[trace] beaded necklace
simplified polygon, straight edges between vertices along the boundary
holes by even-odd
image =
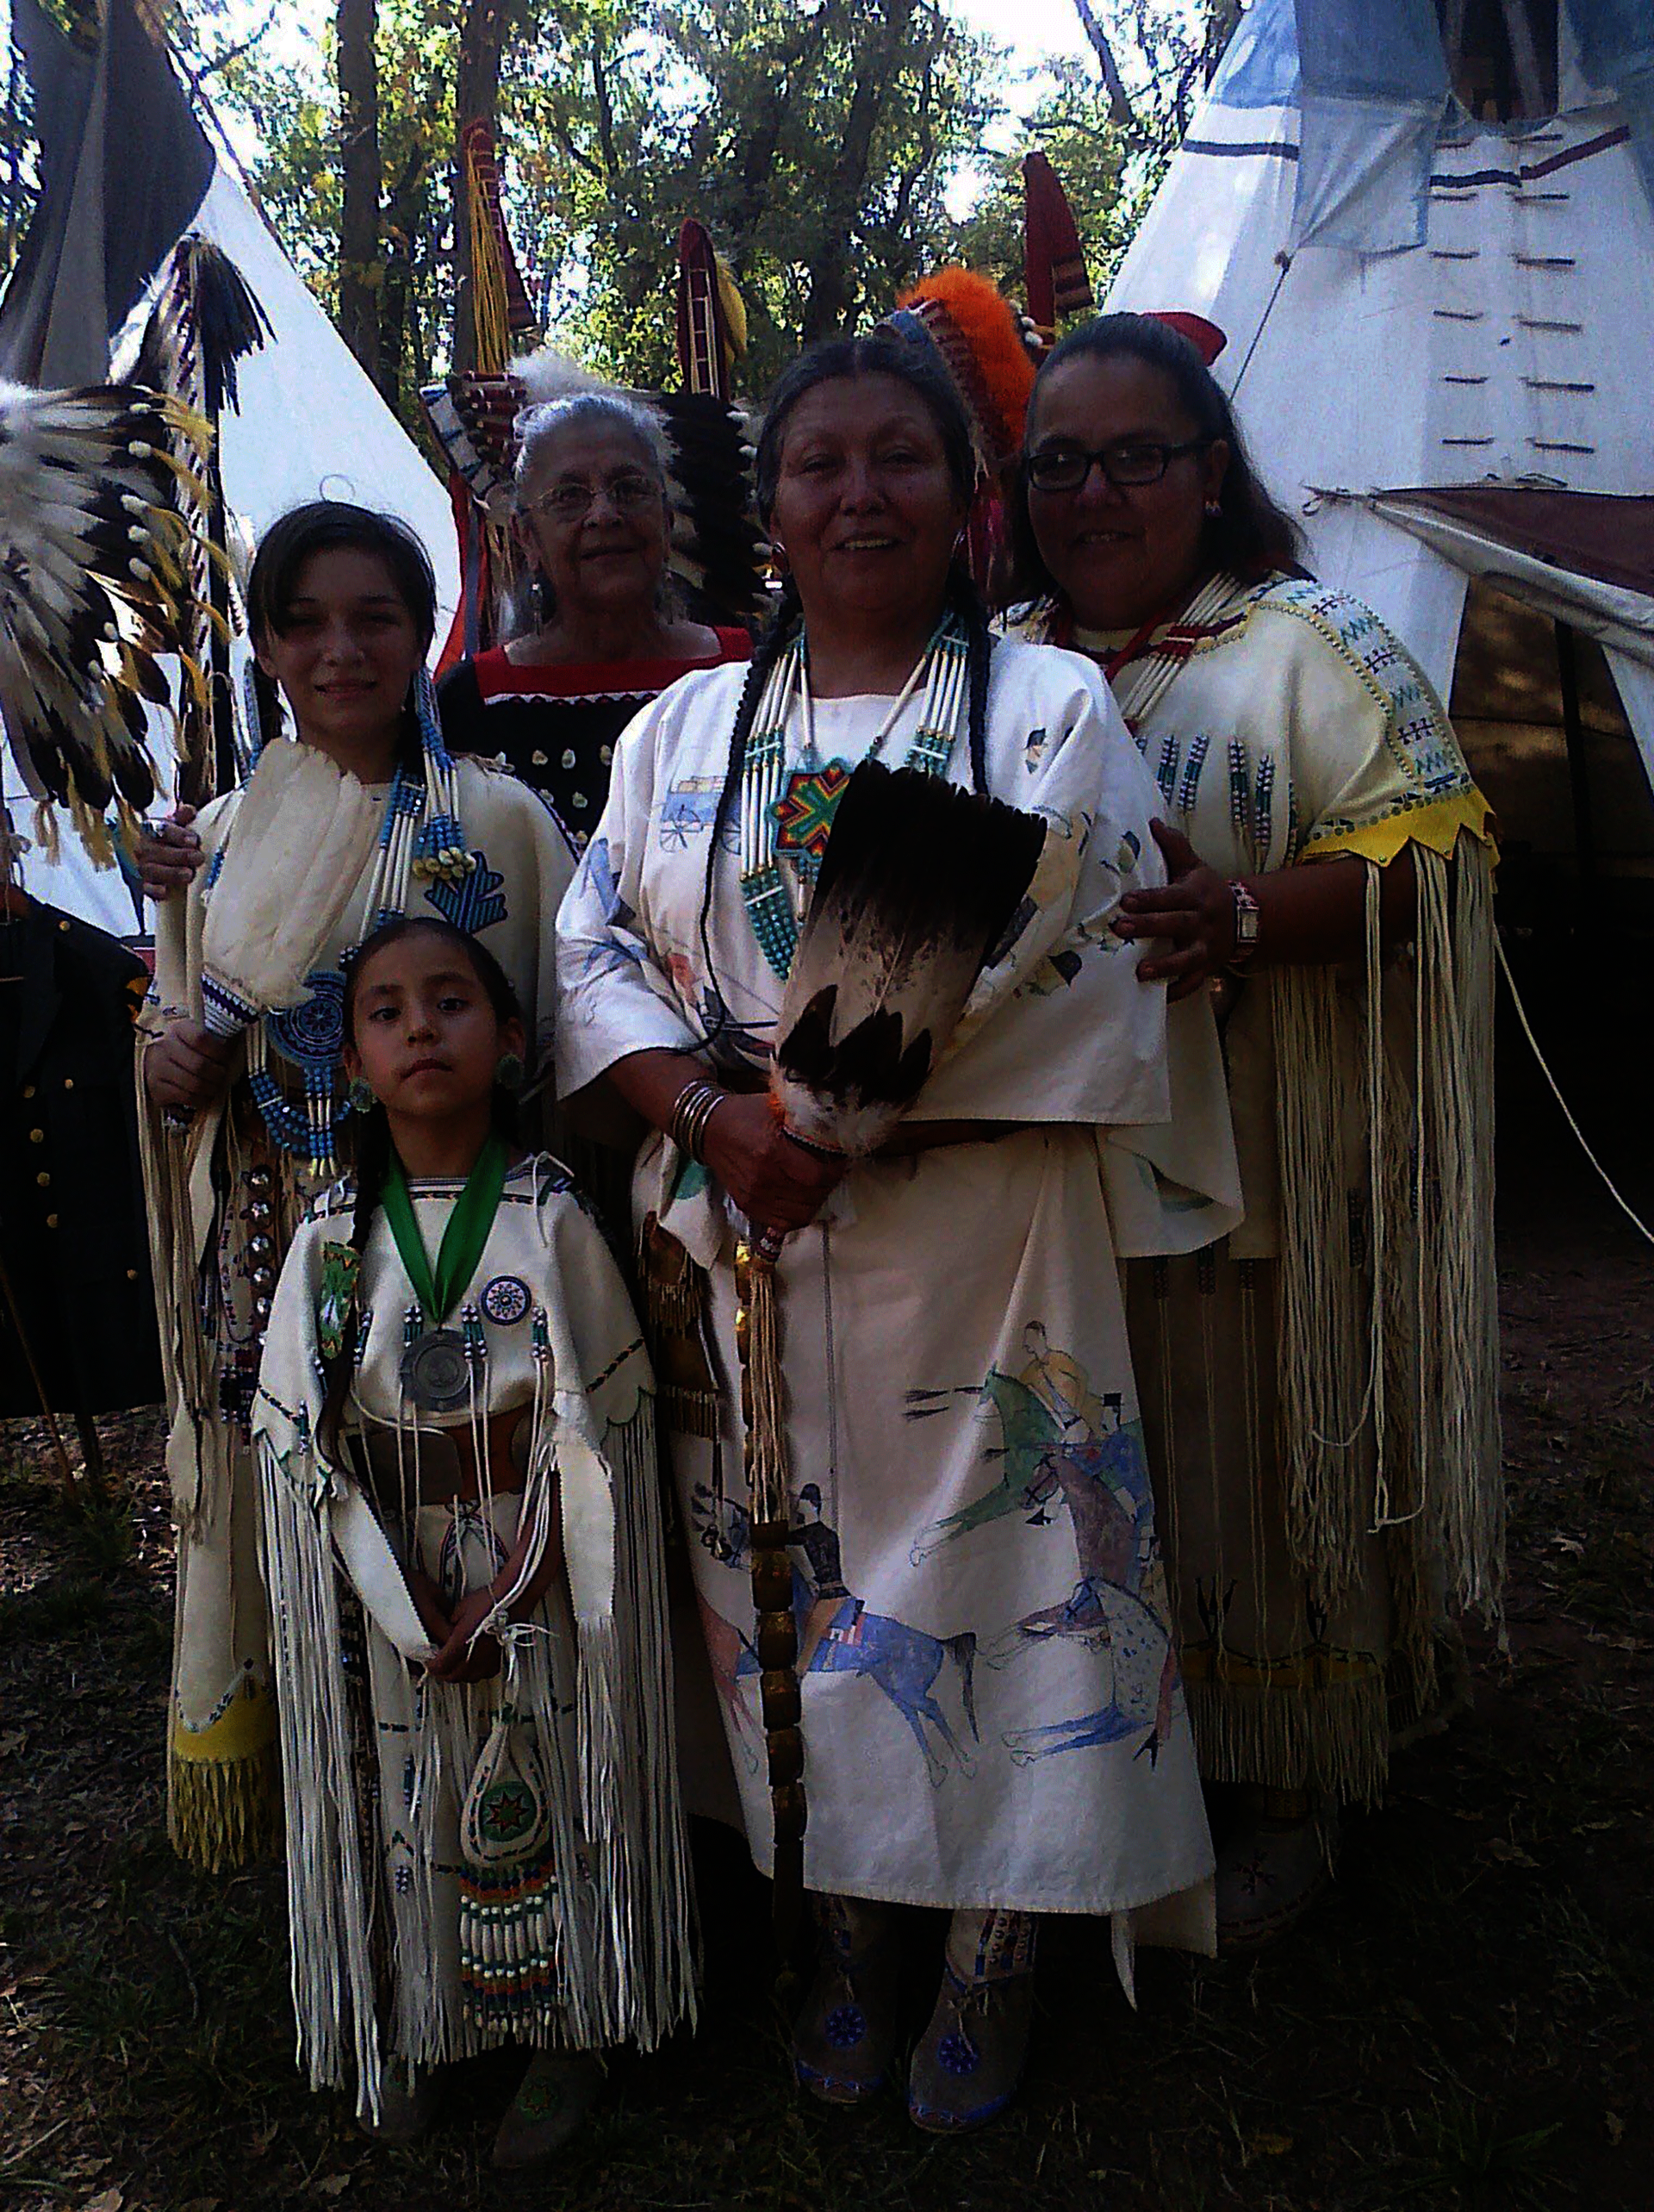
[[[783,645],[766,679],[744,745],[739,797],[739,850],[741,892],[755,937],[768,964],[783,983],[789,975],[800,926],[828,843],[836,807],[854,771],[842,757],[823,762],[817,750],[803,632]],[[919,721],[903,765],[932,775],[945,775],[968,715],[968,635],[960,618],[949,610],[938,625],[901,694],[886,714],[864,758],[876,757],[911,697],[921,694]],[[801,707],[804,732],[803,765],[787,772],[787,733],[795,700]]]
[[[344,1040],[344,974],[338,969],[319,969],[308,975],[308,995],[295,1007],[266,1013],[246,1031],[248,1086],[272,1142],[323,1177],[337,1172],[337,1129],[351,1110],[347,1095],[339,1094],[339,1067]],[[413,773],[399,763],[387,797],[363,913],[363,939],[406,913],[411,881],[461,881],[476,866],[458,816],[457,768],[442,738],[433,686],[423,668],[415,681],[414,705],[420,738],[420,767]],[[271,1051],[300,1073],[302,1099],[292,1099],[269,1066]],[[210,896],[217,866],[209,871],[205,896]]]

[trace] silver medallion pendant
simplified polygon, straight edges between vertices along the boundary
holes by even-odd
[[[401,1377],[403,1392],[420,1410],[432,1413],[449,1413],[463,1408],[469,1401],[470,1374],[464,1336],[455,1329],[441,1328],[426,1331],[406,1348],[401,1357]]]

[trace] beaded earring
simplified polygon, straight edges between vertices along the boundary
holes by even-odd
[[[352,1111],[360,1115],[364,1115],[372,1111],[378,1104],[376,1094],[360,1076],[351,1081],[348,1090],[348,1102]]]
[[[507,1051],[501,1056],[496,1064],[494,1077],[496,1084],[508,1092],[514,1092],[520,1088],[525,1080],[525,1071],[524,1062],[517,1053]]]

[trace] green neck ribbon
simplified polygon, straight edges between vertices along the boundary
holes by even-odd
[[[498,1133],[490,1133],[472,1168],[443,1232],[434,1276],[414,1209],[405,1169],[393,1148],[382,1199],[402,1263],[419,1298],[427,1326],[438,1329],[446,1321],[476,1267],[496,1215],[507,1171],[507,1149]]]

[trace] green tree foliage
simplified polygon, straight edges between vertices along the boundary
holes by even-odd
[[[804,337],[854,326],[949,249],[952,230],[942,196],[954,165],[974,148],[994,111],[990,53],[931,0],[681,0],[644,9],[596,0],[550,9],[541,39],[501,93],[501,129],[513,163],[513,212],[527,259],[545,272],[548,324],[613,371],[644,380],[668,373],[675,232],[686,215],[704,221],[736,273],[747,306],[752,341],[744,381],[764,383]]]
[[[548,335],[598,370],[641,382],[675,381],[673,298],[676,228],[687,215],[703,221],[737,276],[751,331],[742,387],[760,391],[804,339],[863,325],[924,270],[950,258],[989,269],[1013,297],[1021,296],[1021,153],[1042,147],[1068,189],[1099,295],[1239,12],[1234,0],[1086,0],[1097,57],[1051,64],[1041,97],[1008,153],[1007,57],[967,29],[942,0],[380,0],[373,13],[381,196],[376,235],[341,241],[345,141],[338,85],[337,0],[166,0],[164,11],[180,67],[256,150],[251,173],[265,212],[308,284],[349,332],[410,427],[420,422],[416,387],[451,365],[465,259],[452,225],[457,82],[463,54],[498,47],[496,129],[516,252]],[[962,174],[981,188],[963,221],[949,215],[948,190]],[[354,289],[341,302],[341,258]]]

